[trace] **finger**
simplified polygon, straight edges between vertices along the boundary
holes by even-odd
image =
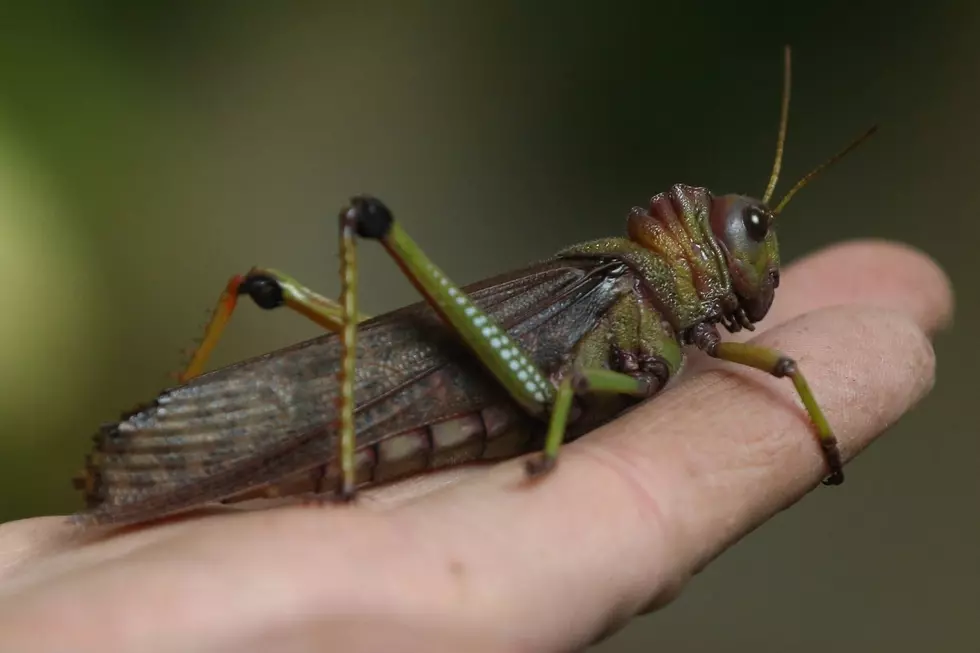
[[[824,468],[810,428],[787,386],[758,373],[713,372],[688,381],[566,449],[556,472],[529,487],[516,460],[393,512],[286,510],[210,519],[159,542],[132,550],[104,568],[66,574],[57,583],[39,584],[0,611],[0,632],[36,643],[38,636],[83,641],[122,623],[149,623],[130,644],[205,644],[233,637],[240,642],[276,623],[317,624],[317,615],[372,615],[380,623],[412,617],[419,626],[502,643],[501,650],[565,650],[582,645],[657,597],[669,594],[722,547],[814,486]],[[930,346],[917,325],[899,313],[844,306],[812,313],[761,335],[760,343],[794,352],[843,442],[845,454],[852,455],[912,404],[931,384],[933,364]],[[38,628],[53,615],[65,628],[53,633]],[[135,583],[148,600],[128,601]],[[145,617],[163,608],[167,622]],[[195,578],[193,596],[186,593],[188,578]],[[95,609],[85,610],[95,595],[101,598]]]
[[[933,333],[949,324],[953,304],[951,284],[939,266],[925,254],[904,244],[875,240],[860,240],[847,242],[822,249],[798,260],[785,268],[771,312],[758,326],[762,330],[775,326],[804,313],[821,308],[844,304],[860,304],[905,312],[928,333]],[[743,331],[732,339],[746,340],[754,336],[753,332]]]
[[[746,383],[720,371],[694,379],[566,451],[558,472],[527,492],[519,465],[508,465],[382,519],[362,512],[292,510],[232,519],[211,520],[189,538],[168,540],[165,552],[149,547],[132,555],[128,565],[151,587],[172,577],[167,555],[206,562],[210,578],[230,574],[241,584],[260,571],[276,573],[278,585],[289,588],[287,601],[271,591],[284,618],[315,605],[325,613],[382,606],[389,613],[405,609],[400,589],[425,587],[413,609],[428,615],[466,616],[460,623],[478,632],[484,623],[498,623],[512,642],[544,648],[582,641],[619,616],[630,614],[653,593],[673,587],[714,552],[704,543],[722,544],[811,486],[822,470],[808,427],[782,383],[769,388],[762,376],[749,371]],[[931,367],[918,357],[913,343],[897,343],[910,327],[899,315],[884,314],[871,320],[859,314],[842,333],[836,317],[811,316],[762,336],[796,355],[844,442],[846,452],[852,453],[911,401],[906,379],[931,379]],[[92,589],[79,581],[58,586],[65,605],[83,606]],[[936,294],[935,287],[910,291],[901,305],[917,316],[927,302],[918,294]],[[744,489],[725,475],[744,481],[764,467],[752,461],[760,451],[774,469]],[[231,623],[249,608],[232,599],[223,613]],[[129,579],[110,589],[117,590],[119,609],[138,609],[125,603]],[[813,368],[837,372],[847,383],[821,375]],[[702,402],[707,395],[720,399],[709,413]],[[695,513],[675,514],[674,503]],[[849,422],[843,415],[858,396]],[[209,594],[203,590],[195,597],[205,605]],[[371,583],[358,575],[371,568]],[[765,419],[748,422],[744,419],[758,414]],[[246,591],[235,599],[261,595]],[[716,411],[730,406],[727,418]],[[848,349],[860,354],[848,359]],[[17,606],[29,611],[29,601]]]
[[[205,507],[170,518],[159,519],[147,525],[136,525],[122,529],[102,528],[87,528],[60,516],[30,518],[0,524],[0,578],[4,583],[0,588],[0,597],[16,585],[32,582],[37,576],[50,574],[51,568],[38,567],[39,563],[68,551],[72,552],[71,558],[63,558],[62,570],[74,569],[95,564],[127,553],[135,548],[155,542],[158,538],[169,536],[171,531],[210,515],[238,512],[234,507],[215,506]],[[15,584],[10,578],[15,574],[19,574]],[[94,543],[100,543],[97,547],[88,546]],[[126,537],[114,537],[122,533]]]
[[[541,650],[579,645],[653,601],[671,596],[697,569],[740,536],[812,489],[826,471],[809,422],[797,405],[790,384],[752,371],[714,371],[691,380],[566,449],[557,472],[530,490],[521,486],[521,465],[508,464],[406,508],[416,530],[427,535],[422,557],[437,578],[440,564],[465,569],[466,587],[479,589],[478,596],[467,596],[468,619],[508,624]],[[759,343],[795,352],[840,439],[846,458],[854,455],[931,388],[934,362],[931,347],[918,326],[900,313],[843,306],[809,314],[761,335]]]

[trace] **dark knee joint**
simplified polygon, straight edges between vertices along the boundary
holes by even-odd
[[[706,323],[699,323],[693,327],[690,331],[685,334],[684,340],[695,346],[710,356],[716,356],[718,347],[721,341],[720,335],[714,325]]]
[[[661,358],[657,356],[646,356],[640,360],[639,370],[649,382],[653,386],[652,390],[655,391],[665,386],[670,377],[670,370],[666,362]]]
[[[612,363],[615,370],[630,375],[637,373],[640,369],[640,360],[636,353],[617,347],[613,351]]]
[[[378,199],[365,195],[352,198],[349,206],[342,214],[342,219],[349,221],[358,235],[363,238],[378,240],[383,239],[388,233],[393,222],[393,217],[389,209]]]
[[[642,381],[647,384],[647,390],[649,394],[653,394],[666,385],[670,375],[670,370],[666,362],[660,356],[649,354],[639,354],[617,348],[613,354],[612,364],[614,370]]]
[[[796,362],[791,358],[784,356],[780,356],[773,369],[773,375],[779,378],[796,375],[798,371]]]
[[[248,274],[238,288],[238,295],[248,294],[259,307],[267,310],[277,308],[284,303],[283,291],[279,282],[272,277],[264,274]]]

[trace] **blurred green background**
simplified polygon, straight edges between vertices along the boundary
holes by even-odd
[[[938,339],[939,381],[933,394],[854,465],[844,490],[816,493],[760,529],[705,571],[675,604],[598,646],[598,650],[968,651],[980,650],[980,500],[978,419],[972,384],[980,358],[973,335],[980,316],[976,261],[980,240],[980,7],[974,3],[708,3],[604,2],[577,9],[563,2],[5,3],[0,8],[0,346],[0,520],[70,511],[79,506],[69,484],[97,425],[170,384],[227,276],[257,263],[283,268],[331,296],[338,293],[335,214],[348,195],[366,190],[385,198],[427,250],[461,283],[544,257],[569,243],[622,232],[627,209],[677,181],[760,195],[769,171],[778,113],[782,44],[793,44],[795,80],[783,187],[875,121],[884,128],[869,144],[799,196],[779,228],[786,259],[835,241],[868,236],[906,241],[932,254],[953,278],[958,297],[957,326]],[[245,309],[215,357],[220,365],[313,335],[317,330],[294,316]],[[379,248],[363,248],[364,311],[377,313],[417,299]]]

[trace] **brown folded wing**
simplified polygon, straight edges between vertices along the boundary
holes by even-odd
[[[151,404],[103,427],[94,439],[96,444],[78,484],[84,490],[89,510],[77,516],[80,521],[106,523],[146,519],[218,501],[326,462],[334,457],[337,383],[341,354],[339,337],[330,334],[202,375],[184,385],[165,391]],[[395,434],[483,408],[493,402],[508,401],[492,378],[429,307],[421,302],[359,325],[355,384],[357,447],[369,446]],[[580,258],[553,261],[467,287],[468,294],[518,341],[545,372],[554,371],[620,292],[627,270],[620,262]]]

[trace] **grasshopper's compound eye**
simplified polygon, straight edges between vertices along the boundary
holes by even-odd
[[[713,199],[711,214],[711,225],[716,237],[720,239],[732,255],[741,258],[756,258],[762,251],[770,233],[773,222],[773,215],[765,205],[748,197],[733,195],[727,195]]]
[[[763,242],[768,234],[769,226],[772,220],[771,214],[762,207],[757,205],[748,205],[742,211],[741,217],[746,235],[752,240],[759,243]]]
[[[276,308],[282,305],[284,301],[282,288],[277,280],[265,275],[255,275],[247,277],[239,287],[239,294],[248,294],[257,305],[264,309],[271,309]]]

